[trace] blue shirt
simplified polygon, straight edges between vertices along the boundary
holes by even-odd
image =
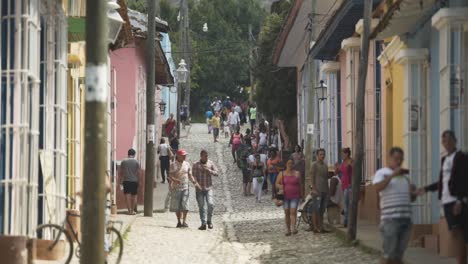
[[[211,119],[213,115],[212,111],[208,110],[206,113],[206,118]]]

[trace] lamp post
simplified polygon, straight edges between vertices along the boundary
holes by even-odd
[[[327,100],[327,86],[324,82],[322,79],[320,82],[320,86],[314,88],[318,99],[318,108],[317,112],[318,116],[317,129],[318,133],[317,134],[317,140],[319,148],[320,148],[321,144],[320,137],[320,130],[321,132],[320,125],[320,119],[321,121],[320,110],[321,105],[320,102],[326,100]]]
[[[188,75],[188,71],[186,67],[187,65],[184,59],[181,59],[180,64],[179,62],[179,67],[176,72],[177,72],[177,118],[177,137],[180,138],[180,116],[181,98],[181,94],[182,88],[181,90],[181,85],[186,83]]]

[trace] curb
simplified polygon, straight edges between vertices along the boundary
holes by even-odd
[[[337,227],[332,225],[328,225],[328,226],[334,233],[338,238],[344,241],[347,245],[359,248],[360,249],[367,253],[374,255],[381,255],[382,251],[376,249],[371,247],[364,244],[358,239],[352,242],[348,242],[347,239],[347,235],[346,231],[343,230],[338,228]]]

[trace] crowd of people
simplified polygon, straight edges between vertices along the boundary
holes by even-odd
[[[220,141],[219,137],[222,130],[231,150],[233,161],[239,168],[239,181],[245,197],[253,197],[257,203],[262,203],[262,197],[271,192],[271,202],[284,210],[286,229],[285,235],[290,236],[298,233],[297,225],[299,213],[305,214],[309,226],[305,231],[317,233],[329,233],[324,222],[324,216],[327,211],[328,223],[347,227],[349,223],[349,215],[352,196],[353,161],[350,148],[342,148],[341,153],[341,162],[329,167],[326,161],[326,151],[322,149],[315,150],[314,159],[309,171],[305,171],[305,158],[301,146],[297,145],[292,153],[288,153],[279,148],[281,138],[276,127],[272,127],[264,118],[257,121],[257,112],[255,104],[237,104],[230,101],[228,96],[225,101],[215,100],[206,114],[208,133],[212,133],[215,144]],[[411,205],[418,197],[428,192],[437,192],[443,208],[448,227],[457,250],[457,259],[459,264],[466,264],[467,254],[465,245],[468,241],[468,179],[465,174],[468,169],[468,155],[456,149],[456,135],[451,131],[445,131],[442,135],[442,142],[447,154],[441,160],[440,180],[428,186],[418,188],[410,182],[409,170],[403,168],[404,152],[400,147],[392,147],[388,153],[386,167],[379,169],[373,177],[372,182],[380,196],[381,232],[383,240],[383,250],[382,263],[402,263],[404,253],[409,243],[412,225],[411,214]],[[189,206],[189,181],[195,186],[201,223],[200,230],[213,229],[212,217],[214,205],[212,177],[218,176],[218,169],[214,162],[209,160],[207,150],[201,150],[200,159],[191,166],[186,160],[187,151],[178,148],[177,135],[175,131],[175,122],[172,114],[165,124],[165,131],[169,138],[169,145],[163,138],[158,148],[161,162],[162,182],[169,181],[170,191],[168,195],[171,211],[176,213],[178,229],[187,227],[186,219]],[[133,177],[128,177],[128,182],[124,182],[124,192],[129,194],[129,213],[133,213],[135,185],[131,183]],[[127,162],[130,171],[136,165]]]

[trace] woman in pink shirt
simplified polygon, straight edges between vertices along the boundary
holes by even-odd
[[[352,166],[353,160],[351,157],[351,152],[350,148],[343,148],[341,152],[343,162],[340,164],[335,164],[335,173],[337,174],[341,173],[341,178],[343,194],[344,195],[343,202],[344,227],[347,227],[348,221],[348,215],[351,196],[352,174]]]
[[[278,176],[276,182],[276,187],[279,194],[282,193],[284,197],[283,204],[283,208],[285,212],[285,220],[287,229],[286,236],[290,236],[292,234],[297,234],[298,230],[296,229],[297,215],[297,209],[300,202],[302,196],[301,177],[300,173],[294,169],[294,163],[293,159],[289,159],[286,164],[286,170],[282,171]]]

